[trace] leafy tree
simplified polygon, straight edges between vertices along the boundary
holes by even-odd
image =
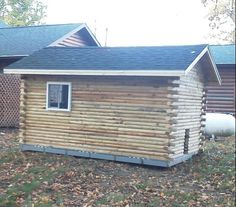
[[[0,0],[0,20],[2,20],[6,23],[13,26],[21,26],[36,25],[41,23],[41,21],[45,16],[46,10],[46,6],[41,2],[37,0]]]
[[[204,6],[208,8],[209,9],[208,18],[210,22],[209,26],[212,30],[210,37],[217,40],[220,42],[227,42],[234,43],[235,41],[235,0],[201,0]]]

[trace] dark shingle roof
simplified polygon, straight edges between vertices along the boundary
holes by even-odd
[[[63,70],[69,69],[74,70],[185,70],[203,50],[208,45],[195,45],[193,46],[170,46],[148,47],[116,47],[112,48],[106,47],[82,47],[84,48],[72,47],[66,48],[52,47],[43,49],[7,67],[9,69],[40,69]]]
[[[82,24],[59,24],[57,25],[42,25],[38,26],[16,27],[8,27],[0,28],[0,57],[11,56],[23,56],[31,54],[35,51],[39,50],[47,46],[65,35],[78,27]]]
[[[216,64],[235,64],[236,60],[235,53],[235,44],[230,44],[232,45],[215,45],[209,46],[210,50],[211,53],[214,59]]]

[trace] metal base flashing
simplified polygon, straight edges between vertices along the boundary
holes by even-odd
[[[44,152],[49,153],[66,155],[78,157],[92,158],[99,159],[115,161],[122,162],[146,165],[164,167],[170,167],[185,161],[191,158],[196,153],[186,154],[180,157],[167,161],[152,159],[143,158],[135,157],[123,156],[107,154],[98,153],[82,151],[78,150],[68,149],[49,147],[45,146],[33,145],[25,144],[21,144],[21,150],[24,151],[29,151]]]

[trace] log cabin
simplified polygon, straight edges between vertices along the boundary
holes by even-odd
[[[88,46],[100,46],[99,42],[96,39],[86,24],[79,24],[81,23],[71,24],[43,25],[34,26],[12,27],[0,22],[0,127],[17,127],[19,124],[19,111],[20,89],[20,80],[19,76],[13,75],[3,75],[3,68],[10,64],[19,60],[31,54],[36,51],[41,49],[45,47],[49,47],[53,46],[62,47],[75,46],[79,47]]]
[[[235,98],[236,100],[235,93],[235,66],[236,62],[235,51],[235,44],[230,44],[228,45],[214,45],[210,46],[211,53],[214,60],[217,66],[220,75],[222,80],[222,84],[218,85],[214,83],[209,84],[206,89],[207,97],[206,95],[207,105],[206,103],[207,108],[207,112],[213,112],[231,114],[235,116]]]
[[[216,82],[220,84],[221,80],[218,71],[209,51],[207,45],[185,46],[135,47],[86,47],[80,48],[76,47],[66,48],[51,47],[43,49],[9,66],[4,70],[6,74],[21,74],[21,101],[20,132],[21,150],[26,151],[35,151],[109,160],[157,166],[168,167],[177,164],[190,158],[199,151],[200,144],[204,129],[205,100],[204,86],[209,82]]]

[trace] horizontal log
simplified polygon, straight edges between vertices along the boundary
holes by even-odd
[[[26,121],[25,126],[26,127],[31,126],[35,126],[41,128],[45,127],[56,128],[69,129],[67,130],[71,129],[80,130],[80,128],[95,128],[109,130],[126,131],[136,133],[137,132],[145,133],[143,132],[150,133],[161,134],[165,135],[167,134],[169,130],[165,128],[157,128],[145,127],[141,128],[140,126],[129,126],[122,125],[118,126],[114,126],[106,124],[96,124],[98,125],[85,124],[77,126],[77,124],[76,123],[72,124],[72,123],[70,124],[66,123],[62,125],[38,123],[36,122],[30,122]]]
[[[98,139],[99,140],[105,140],[117,142],[121,142],[119,141],[126,142],[139,143],[156,145],[168,147],[170,143],[168,138],[166,137],[159,137],[161,136],[155,137],[145,137],[145,140],[143,137],[135,135],[127,135],[120,133],[119,135],[117,132],[113,134],[111,133],[106,133],[86,131],[79,131],[79,133],[75,131],[55,131],[57,132],[53,131],[46,130],[42,130],[35,128],[28,128],[24,131],[28,134],[27,135],[31,134],[33,135],[35,134],[45,136],[52,135],[58,138],[67,139],[70,137],[75,140],[80,140],[80,139],[84,140],[88,139],[94,140]]]
[[[99,113],[95,113],[91,112],[91,113],[86,112],[82,113],[75,113],[62,117],[64,116],[53,116],[48,113],[44,112],[45,113],[28,113],[27,116],[28,119],[34,119],[40,121],[47,121],[52,122],[50,121],[55,120],[59,123],[62,123],[68,121],[99,121],[104,122],[102,121],[113,123],[119,123],[126,122],[135,123],[139,124],[139,123],[156,126],[162,126],[169,125],[169,117],[168,119],[164,116],[149,116],[141,115],[143,116],[137,115],[131,115],[116,113],[118,114]],[[22,117],[25,117],[25,113],[22,113]],[[200,120],[200,117],[197,118]]]
[[[146,102],[148,103],[134,102],[130,102],[130,103],[125,101],[123,102],[106,102],[100,101],[95,102],[91,101],[78,101],[72,100],[72,108],[74,108],[76,106],[81,108],[82,106],[86,106],[87,108],[87,105],[92,104],[96,107],[97,104],[97,106],[101,105],[105,105],[109,106],[110,105],[120,107],[125,107],[134,108],[134,110],[141,107],[145,110],[145,108],[150,110],[151,109],[155,111],[163,111],[167,109],[171,109],[170,102],[169,105],[165,104],[161,104]],[[28,102],[27,100],[26,104],[28,107],[35,108],[41,108],[46,106],[46,102],[44,103],[42,102],[41,104],[36,102]]]
[[[135,92],[131,91],[132,92],[124,94],[120,93],[116,94],[116,92],[112,92],[111,95],[108,96],[108,95],[106,91],[99,92],[101,93],[101,95],[96,95],[96,96],[92,94],[85,96],[76,91],[72,93],[72,97],[77,97],[75,98],[82,97],[113,97],[119,99],[124,98],[141,99],[154,100],[158,100],[162,99],[164,100],[168,100],[168,93],[166,92],[161,93],[160,91],[156,91],[156,93],[150,93],[146,91],[145,92],[144,94],[140,93],[140,91]],[[32,98],[36,98],[38,97],[45,98],[46,94],[46,91],[43,90],[40,94],[34,91],[35,92],[28,92],[27,95]],[[103,92],[105,94],[102,94]],[[86,90],[85,92],[87,92]]]
[[[145,128],[149,129],[149,128],[158,130],[159,129],[169,129],[171,125],[172,124],[166,123],[164,123],[152,122],[152,120],[144,122],[145,121],[141,122],[137,120],[135,121],[126,121],[122,119],[118,120],[110,120],[102,119],[102,117],[97,119],[94,119],[92,116],[89,120],[89,118],[86,119],[82,117],[79,118],[81,119],[72,119],[66,120],[53,118],[47,117],[49,118],[40,118],[40,116],[37,120],[37,117],[32,118],[28,117],[27,120],[28,122],[37,123],[46,123],[50,125],[52,124],[52,121],[57,122],[55,123],[59,125],[68,124],[66,123],[71,124],[85,125],[90,124],[94,126],[98,126],[102,125],[118,127],[123,126],[128,126],[132,127],[133,125],[136,129],[136,126],[138,126],[144,129]]]
[[[57,125],[56,123],[55,125],[51,125],[40,123],[34,123],[30,122],[29,124],[26,120],[26,127],[36,127],[40,129],[50,128],[53,129],[75,130],[84,130],[82,129],[90,130],[94,129],[95,130],[112,130],[122,132],[129,132],[135,134],[141,134],[145,136],[145,133],[148,137],[148,135],[152,136],[163,135],[168,135],[168,131],[164,130],[166,129],[161,130],[157,130],[145,129],[139,128],[135,129],[127,127],[121,127],[103,126],[93,126],[89,125],[85,126],[85,125],[82,126],[75,124],[74,125],[70,124]],[[150,135],[151,134],[153,135]]]
[[[59,147],[67,149],[72,149],[90,152],[102,153],[107,154],[118,155],[122,156],[141,157],[145,158],[154,159],[166,160],[169,158],[168,153],[163,153],[144,151],[140,151],[134,150],[128,149],[130,150],[124,149],[116,149],[105,147],[101,147],[93,146],[95,147],[89,146],[82,146],[78,145],[78,146],[73,145],[69,145],[61,144],[57,142],[51,142],[36,140],[32,141],[28,141],[27,144],[38,145],[44,146],[48,146]]]
[[[47,119],[37,119],[36,117],[34,118],[27,118],[27,123],[43,124],[52,125],[69,125],[69,126],[74,124],[75,125],[79,125],[84,126],[88,125],[97,126],[108,126],[117,128],[122,127],[138,128],[156,130],[167,130],[172,126],[169,124],[146,122],[136,122],[117,120],[113,120],[95,119],[89,119],[75,120],[77,119],[71,120],[64,120],[50,119],[50,117]],[[51,122],[54,121],[54,123]]]
[[[49,142],[57,142],[61,144],[69,144],[67,143],[73,144],[78,146],[79,145],[98,146],[115,148],[130,149],[139,151],[140,150],[154,151],[163,152],[167,152],[167,146],[163,145],[156,145],[145,143],[141,143],[129,142],[127,143],[120,141],[107,140],[103,139],[102,140],[94,138],[95,139],[91,139],[84,137],[85,138],[75,137],[70,137],[70,139],[68,139],[64,136],[57,136],[50,134],[47,135],[43,134],[37,134],[37,136],[36,137],[34,133],[27,132],[27,137],[26,141],[29,141],[29,137],[34,137],[34,140],[39,140]]]

